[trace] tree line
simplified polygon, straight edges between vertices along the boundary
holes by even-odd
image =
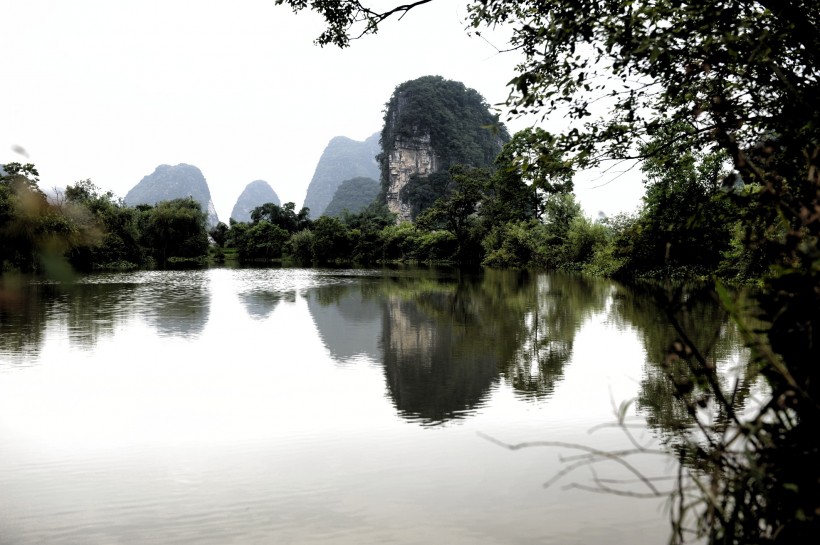
[[[122,269],[204,262],[210,253],[217,262],[232,254],[241,262],[287,261],[300,265],[346,263],[369,265],[388,262],[442,262],[474,266],[555,269],[622,278],[675,276],[684,277],[717,275],[742,281],[760,279],[776,256],[765,244],[748,245],[744,240],[746,211],[735,204],[740,195],[756,190],[739,183],[727,186],[727,156],[721,152],[699,153],[694,149],[674,158],[650,151],[663,140],[657,138],[646,145],[648,158],[642,166],[646,190],[643,205],[636,214],[594,219],[586,218],[572,193],[572,169],[542,129],[527,129],[516,134],[503,146],[492,167],[476,168],[457,164],[414,183],[414,187],[435,184],[438,197],[414,209],[414,222],[399,224],[379,198],[360,212],[310,219],[307,207],[297,211],[294,203],[267,203],[252,210],[250,222],[221,223],[207,232],[205,214],[192,198],[129,207],[88,180],[77,182],[51,200],[36,186],[39,179],[35,166],[9,163],[0,181],[0,228],[3,234],[3,268],[35,272],[61,260],[77,270]],[[774,242],[786,232],[783,223],[768,226],[761,242]]]
[[[78,181],[50,198],[38,186],[39,174],[33,164],[8,163],[4,166],[0,175],[0,271],[43,273],[59,277],[72,271],[123,270],[187,263],[202,263],[208,251],[209,241],[206,226],[206,216],[197,202],[190,198],[160,202],[155,205],[127,206],[110,192],[103,192],[89,180]]]
[[[492,168],[476,168],[458,165],[426,177],[440,195],[416,211],[414,221],[400,224],[379,199],[360,212],[326,216],[310,221],[307,208],[296,212],[293,202],[278,206],[270,202],[254,210],[250,222],[221,223],[210,233],[218,248],[217,253],[234,252],[241,262],[283,260],[303,265],[340,263],[375,264],[389,262],[438,262],[496,267],[556,269],[617,278],[654,277],[706,277],[714,275],[741,281],[759,280],[774,260],[764,245],[748,246],[743,241],[744,210],[732,204],[740,195],[755,190],[740,183],[728,187],[724,182],[727,174],[725,153],[691,151],[674,158],[657,155],[642,165],[646,192],[643,205],[636,213],[593,219],[585,217],[572,191],[572,171],[540,128],[518,132],[502,149]],[[785,225],[775,225],[767,236],[773,241],[785,231]]]

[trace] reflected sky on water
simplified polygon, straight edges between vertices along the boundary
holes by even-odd
[[[616,449],[626,441],[620,430],[591,428],[613,420],[613,404],[640,396],[641,410],[633,416],[654,426],[642,433],[648,441],[673,422],[651,392],[663,390],[648,358],[661,344],[660,317],[632,290],[610,282],[559,275],[494,271],[470,274],[444,269],[312,270],[282,268],[151,272],[87,276],[72,286],[22,283],[0,294],[0,543],[371,543],[660,543],[669,533],[661,501],[632,500],[542,485],[562,468],[556,449],[509,451],[481,437],[482,433],[507,442],[558,440]],[[700,318],[723,330],[720,358],[737,360],[739,351],[721,316],[705,306]],[[670,471],[665,458],[645,460],[648,473]],[[590,479],[588,472],[566,477],[563,484]],[[601,472],[618,477],[615,467],[600,467]]]

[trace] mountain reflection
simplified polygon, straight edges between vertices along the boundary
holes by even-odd
[[[357,284],[335,284],[324,286],[308,291],[305,296],[310,312],[319,332],[321,338],[334,360],[340,363],[345,363],[353,357],[363,355],[375,360],[380,360],[379,337],[384,310],[382,302],[373,294],[373,290],[368,288],[368,281],[363,279]]]
[[[263,320],[269,317],[273,312],[280,302],[294,302],[296,299],[296,292],[292,290],[287,292],[265,291],[253,291],[239,294],[239,298],[249,316],[254,319],[259,320]]]
[[[329,285],[308,290],[305,297],[321,338],[335,360],[343,364],[355,355],[365,355],[383,364],[388,394],[402,417],[427,424],[435,424],[467,415],[479,407],[494,384],[502,377],[521,398],[546,398],[553,392],[571,355],[575,335],[589,315],[603,309],[609,292],[609,284],[570,276],[487,270],[480,274],[455,273],[447,275],[392,275],[377,279],[369,277],[350,283]]]

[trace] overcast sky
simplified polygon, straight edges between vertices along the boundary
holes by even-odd
[[[226,221],[239,194],[251,180],[266,179],[282,200],[301,206],[318,159],[330,139],[340,134],[360,141],[382,128],[383,108],[397,84],[425,75],[439,75],[478,90],[491,105],[505,100],[517,57],[511,53],[498,54],[492,44],[464,32],[465,3],[459,0],[440,0],[412,11],[401,21],[388,21],[378,35],[355,41],[350,48],[318,47],[312,43],[323,27],[320,19],[309,11],[297,15],[270,0],[141,0],[137,2],[101,0],[0,0],[0,49],[3,53],[3,73],[0,88],[0,162],[32,162],[38,167],[43,188],[60,187],[86,178],[121,197],[160,164],[188,163],[199,167],[207,179],[220,220]],[[634,210],[643,191],[637,176],[600,176],[584,175],[576,179],[576,192],[588,216]],[[512,133],[533,121],[517,120],[506,122]],[[501,32],[489,37],[497,48],[505,48]]]

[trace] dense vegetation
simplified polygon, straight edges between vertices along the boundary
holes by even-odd
[[[39,272],[62,278],[69,276],[72,270],[114,269],[119,270],[166,265],[183,262],[202,262],[208,250],[208,238],[206,230],[206,216],[197,202],[189,198],[160,202],[156,206],[144,205],[129,208],[109,192],[103,193],[87,179],[66,187],[64,194],[50,200],[38,187],[39,174],[32,164],[12,163],[5,165],[0,180],[0,271]]]
[[[323,215],[340,217],[344,211],[351,213],[357,213],[368,206],[376,200],[379,194],[379,183],[375,180],[371,178],[362,177],[358,177],[343,181],[336,191],[332,199],[325,210]]]
[[[752,352],[753,366],[766,380],[771,396],[754,414],[741,416],[736,405],[737,391],[720,382],[717,370],[678,316],[689,304],[670,288],[659,292],[674,327],[663,374],[671,394],[684,403],[686,419],[677,452],[693,486],[681,486],[673,499],[673,543],[703,538],[712,543],[812,543],[820,540],[820,436],[816,432],[820,419],[820,327],[820,212],[820,32],[820,4],[804,0],[714,0],[694,2],[611,0],[470,0],[467,10],[471,29],[503,27],[511,33],[510,47],[524,55],[512,80],[508,103],[513,114],[523,112],[570,120],[565,131],[547,139],[576,169],[606,160],[644,159],[648,185],[646,208],[638,218],[617,219],[605,227],[606,251],[591,254],[603,258],[601,270],[647,269],[658,263],[715,270],[730,275],[760,274],[760,288],[744,309],[723,292],[722,305],[735,318]],[[352,37],[375,33],[383,21],[429,2],[377,4],[362,0],[277,0],[297,10],[314,9],[328,22],[317,43],[348,46]],[[568,208],[553,196],[557,214],[548,211],[548,223],[531,224],[506,237],[510,241],[539,235]],[[579,240],[559,220],[552,241]],[[718,171],[722,157],[731,171],[718,184],[706,174]],[[689,243],[706,237],[703,245]]]
[[[556,168],[557,152],[543,142],[539,129],[519,132],[505,145],[491,169],[453,165],[442,179],[442,196],[431,199],[414,224],[395,225],[395,217],[375,202],[361,211],[309,221],[305,209],[297,215],[292,202],[280,207],[270,203],[254,210],[252,222],[223,225],[212,233],[214,240],[236,250],[240,260],[292,259],[299,263],[419,261],[432,261],[500,267],[559,269],[622,278],[677,276],[681,278],[717,275],[733,280],[755,281],[762,272],[760,264],[775,259],[759,249],[751,250],[743,246],[743,211],[733,208],[732,199],[749,188],[720,186],[726,174],[723,154],[686,153],[673,162],[646,161],[643,170],[647,189],[643,207],[635,215],[591,220],[585,217],[572,192],[571,171]]]

